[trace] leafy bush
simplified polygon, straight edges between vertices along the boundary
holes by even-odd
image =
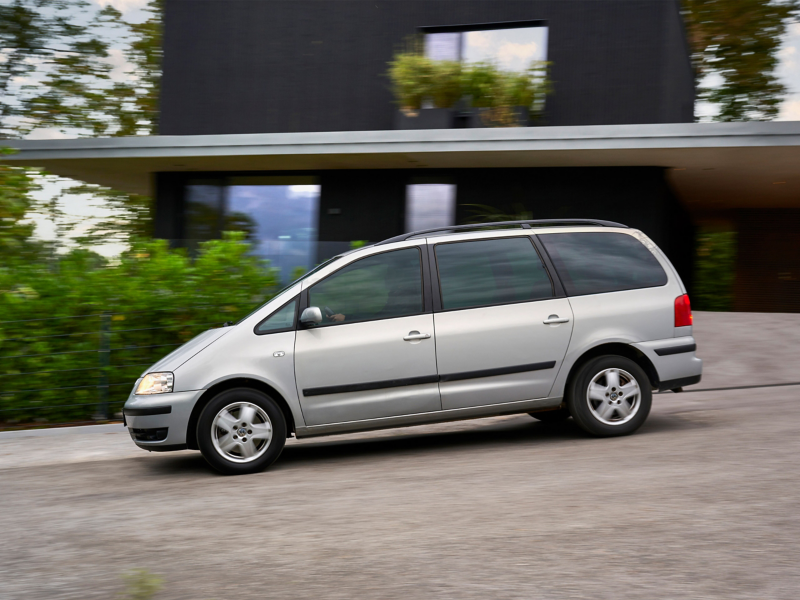
[[[83,421],[95,415],[107,384],[111,413],[118,411],[137,377],[146,367],[202,331],[242,317],[276,293],[279,284],[275,272],[265,262],[249,253],[250,247],[240,234],[227,234],[225,239],[204,242],[194,260],[182,249],[170,249],[165,240],[139,241],[114,264],[87,250],[77,250],[42,263],[10,262],[0,266],[0,380],[0,422],[40,420],[55,421]]]
[[[523,107],[532,112],[538,112],[543,106],[542,100],[550,90],[548,75],[549,63],[535,61],[523,72],[505,71],[492,62],[482,62],[466,65],[453,61],[442,61],[432,60],[424,56],[420,46],[415,46],[409,51],[398,54],[390,64],[389,73],[396,99],[403,110],[410,111],[419,110],[427,100],[438,108],[451,108],[463,97],[469,98],[472,108],[491,110],[487,124],[504,126],[517,125],[518,118],[512,109],[516,107]]]
[[[454,61],[432,61],[432,69],[433,81],[430,93],[433,104],[436,108],[451,108],[463,97],[462,70],[462,66],[460,62]]]
[[[699,233],[697,240],[697,251],[695,263],[694,289],[692,295],[692,305],[694,309],[713,311],[729,311],[733,309],[733,288],[735,277],[736,245],[736,233],[728,231],[704,231]]]
[[[394,94],[401,108],[407,110],[419,110],[425,100],[433,95],[434,73],[434,66],[432,61],[420,53],[414,52],[398,54],[390,64],[389,75],[392,82]]]

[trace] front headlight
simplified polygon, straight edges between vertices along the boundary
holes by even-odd
[[[135,394],[140,395],[158,394],[172,392],[174,379],[173,373],[169,372],[162,372],[160,373],[149,373],[142,379],[137,388]]]

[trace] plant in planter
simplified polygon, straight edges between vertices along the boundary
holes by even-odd
[[[453,106],[462,98],[461,83],[461,63],[454,61],[434,61],[415,51],[397,54],[390,64],[389,75],[392,82],[394,94],[400,106],[400,110],[396,115],[395,128],[400,129],[426,129],[449,128],[453,126],[454,116]]]
[[[410,113],[420,110],[424,101],[431,96],[433,85],[434,62],[418,52],[407,52],[396,55],[393,61],[389,63],[389,76],[392,82],[393,91],[402,111]]]
[[[455,126],[456,106],[464,99],[468,99],[474,111],[470,117],[471,127],[528,125],[531,115],[541,110],[544,97],[549,90],[546,62],[534,62],[523,72],[502,71],[493,62],[482,62],[466,65],[456,61],[436,61],[425,56],[419,43],[411,44],[410,50],[396,55],[389,65],[389,74],[394,94],[400,108],[396,115],[395,128],[400,129],[424,129],[449,128]]]
[[[531,115],[540,111],[543,105],[543,99],[549,91],[549,81],[547,77],[547,63],[533,62],[527,70],[520,72],[502,71],[492,63],[478,63],[465,70],[465,90],[472,100],[472,106],[477,109],[471,120],[471,126],[476,127],[488,126],[503,127],[528,125]]]

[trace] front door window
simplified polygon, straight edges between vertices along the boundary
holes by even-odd
[[[407,248],[368,257],[352,263],[311,288],[309,292],[309,305],[320,307],[323,313],[323,326],[401,317],[419,314],[423,311],[423,297],[420,253],[417,248]]]

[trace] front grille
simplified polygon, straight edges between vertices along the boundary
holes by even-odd
[[[165,440],[167,438],[168,428],[152,428],[148,429],[134,428],[129,428],[130,435],[134,441],[141,442],[157,442]]]

